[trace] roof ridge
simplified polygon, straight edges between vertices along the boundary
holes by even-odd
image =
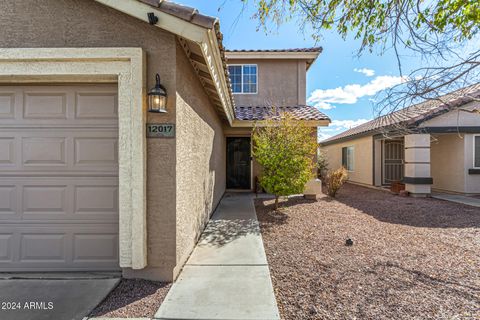
[[[405,122],[410,125],[427,120],[431,117],[436,116],[436,113],[453,108],[459,107],[464,104],[473,101],[473,97],[468,97],[469,95],[480,96],[480,82],[470,86],[464,87],[431,99],[426,100],[406,107],[384,115],[379,116],[369,121],[344,131],[336,135],[321,141],[320,144],[325,143],[331,143],[336,140],[347,139],[359,134],[370,132]],[[446,100],[442,102],[442,98]]]

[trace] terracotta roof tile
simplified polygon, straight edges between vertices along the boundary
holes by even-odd
[[[291,113],[296,119],[303,120],[326,120],[330,121],[330,119],[316,108],[311,106],[301,105],[294,106],[273,107],[269,106],[235,106],[235,118],[238,120],[254,121],[257,120],[265,120],[269,118],[277,116],[283,112]]]
[[[320,53],[324,50],[323,49],[322,47],[314,47],[310,48],[302,48],[282,49],[269,49],[261,50],[263,49],[249,50],[245,49],[233,50],[227,50],[227,52],[300,52],[298,53],[305,52],[316,52]]]
[[[357,135],[378,132],[382,130],[388,130],[388,127],[400,126],[414,127],[422,122],[444,113],[452,109],[463,105],[474,100],[474,97],[480,97],[480,83],[472,86],[464,88],[458,90],[431,100],[408,107],[388,114],[374,119],[361,125],[350,129],[320,142],[320,144],[332,144],[339,140],[346,140],[355,138]]]
[[[201,14],[199,12],[197,9],[172,2],[165,0],[136,0],[149,5],[157,8],[161,11],[165,13],[169,14],[181,19],[206,28],[213,28],[218,22],[217,18]]]

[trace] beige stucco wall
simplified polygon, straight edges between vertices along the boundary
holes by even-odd
[[[469,126],[480,126],[480,114],[461,111],[464,110],[480,109],[480,102],[472,102],[465,105],[458,109],[453,110],[437,117],[431,119],[420,124],[420,127],[446,127]]]
[[[372,185],[373,173],[372,175],[373,165],[372,163],[373,159],[373,137],[370,136],[360,138],[321,147],[321,152],[325,154],[329,165],[329,170],[336,170],[342,166],[342,148],[352,146],[354,147],[354,170],[349,172],[349,181],[363,184]]]
[[[433,183],[433,188],[454,192],[467,193],[480,193],[480,175],[473,174],[469,174],[468,170],[473,168],[473,134],[455,133],[450,134],[437,134],[433,137],[439,140],[432,142],[431,157],[431,164]],[[480,108],[480,102],[471,102],[458,109],[449,112],[422,123],[420,127],[449,127],[454,128],[462,126],[473,127],[480,127],[480,114],[461,111],[460,109],[467,110],[471,110]]]
[[[434,135],[430,147],[431,171],[431,175],[433,179],[432,189],[445,190],[455,192],[464,192],[465,188],[465,169],[464,165],[465,160],[464,139],[455,134],[444,134],[440,135]]]
[[[303,60],[245,59],[239,60],[233,59],[229,59],[227,64],[255,64],[259,67],[257,68],[258,76],[258,90],[257,94],[234,94],[236,104],[242,106],[273,105],[277,105],[281,106],[288,105],[306,105],[306,62]]]
[[[480,194],[480,175],[476,174],[469,174],[467,170],[473,168],[474,161],[473,158],[474,138],[475,134],[464,134],[465,154],[465,159],[464,157],[465,163],[465,193]]]
[[[219,202],[225,190],[226,162],[226,145],[223,132],[222,124],[227,121],[222,121],[211,104],[181,47],[177,45],[177,107],[176,111],[177,125],[177,143],[176,147],[177,153],[176,175],[177,213],[176,219],[177,225],[176,232],[177,266],[181,267],[188,257],[203,229],[210,215]]]

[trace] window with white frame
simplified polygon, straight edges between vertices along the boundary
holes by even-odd
[[[232,88],[233,93],[245,93],[252,94],[257,93],[257,82],[258,76],[257,72],[258,70],[257,65],[229,65],[228,69],[229,71]]]
[[[349,146],[347,147],[343,147],[342,150],[342,166],[344,167],[349,171],[354,171],[354,148],[353,146]]]
[[[480,168],[480,135],[475,135],[474,138],[474,145],[473,149],[474,159],[474,167],[476,168]]]

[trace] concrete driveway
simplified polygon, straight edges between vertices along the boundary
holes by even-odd
[[[82,319],[116,287],[120,280],[120,275],[113,273],[108,274],[102,273],[86,273],[78,274],[0,274],[0,320],[48,320],[52,319],[67,320]]]

